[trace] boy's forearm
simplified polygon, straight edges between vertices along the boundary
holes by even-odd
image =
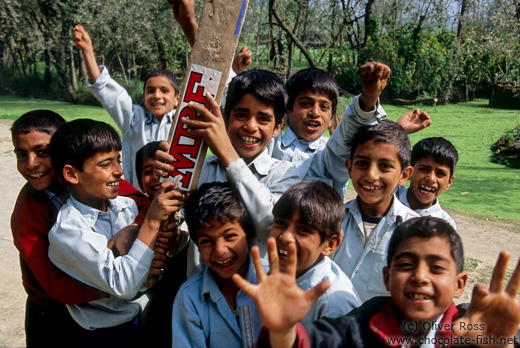
[[[149,218],[145,218],[138,234],[137,237],[140,241],[153,250],[154,248],[156,239],[161,226],[160,222]]]
[[[86,49],[81,51],[84,61],[87,72],[88,78],[91,84],[94,84],[97,79],[101,73],[101,72],[95,58],[94,51],[91,49]]]
[[[378,100],[379,96],[379,94],[375,94],[371,95],[367,93],[363,90],[363,91],[360,96],[359,100],[361,109],[364,111],[372,111],[374,108]]]

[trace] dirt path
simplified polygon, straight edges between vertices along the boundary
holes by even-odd
[[[11,122],[0,120],[0,172],[2,176],[0,183],[0,265],[0,328],[0,348],[25,347],[25,341],[23,325],[26,294],[22,286],[17,251],[12,242],[9,219],[18,193],[24,183],[23,179],[16,170],[16,163],[12,148],[9,129]],[[448,211],[457,222],[459,232],[463,238],[466,254],[466,267],[472,279],[488,283],[492,267],[500,250],[505,249],[511,252],[513,260],[517,260],[520,255],[520,221],[510,221],[495,219],[487,220],[469,213]],[[462,301],[469,299],[473,282],[466,287],[466,291]],[[513,268],[512,261],[509,269]]]

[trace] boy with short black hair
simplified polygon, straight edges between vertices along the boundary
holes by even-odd
[[[454,179],[454,173],[458,159],[458,152],[451,142],[441,137],[433,137],[422,139],[413,146],[411,156],[411,164],[414,169],[410,182],[410,187],[399,186],[395,194],[401,202],[422,216],[433,216],[445,219],[456,229],[455,221],[441,207],[438,198],[444,191],[449,189]]]
[[[136,174],[139,186],[142,192],[144,192],[152,200],[161,184],[153,171],[154,163],[156,159],[155,155],[156,151],[160,149],[160,142],[154,141],[156,142],[151,142],[143,146],[136,154]]]
[[[512,347],[514,342],[519,346],[518,337],[514,337],[520,323],[520,304],[516,299],[520,284],[520,262],[518,263],[506,289],[501,290],[509,256],[506,252],[501,253],[494,270],[489,290],[478,284],[475,288],[469,307],[457,306],[451,301],[463,293],[467,280],[467,274],[462,272],[464,260],[461,240],[453,228],[443,219],[432,217],[418,217],[406,221],[397,228],[391,239],[387,264],[384,271],[384,281],[392,297],[378,297],[367,302],[359,308],[340,318],[326,318],[310,323],[297,324],[312,303],[328,286],[325,281],[305,293],[295,286],[294,278],[295,248],[291,248],[289,256],[293,267],[288,274],[281,274],[276,267],[277,256],[270,243],[271,265],[271,274],[267,277],[263,269],[257,268],[260,281],[257,286],[249,284],[239,277],[233,277],[242,290],[254,297],[267,330],[261,332],[258,346],[291,347],[357,347],[444,346],[484,347],[493,342],[499,347]],[[277,313],[286,313],[285,317],[278,317]],[[252,250],[253,258],[258,254],[256,250]]]
[[[272,222],[272,208],[280,196],[293,184],[301,180],[296,169],[291,163],[271,158],[266,148],[272,138],[280,132],[285,112],[286,93],[283,83],[273,72],[257,69],[252,69],[239,74],[230,82],[223,117],[217,104],[211,95],[206,95],[211,111],[199,104],[191,102],[189,106],[203,117],[199,119],[182,118],[182,123],[187,126],[189,133],[202,136],[214,155],[206,158],[199,179],[199,185],[209,182],[230,182],[238,191],[255,225],[256,239],[265,254],[265,245]],[[155,166],[162,175],[167,177],[169,172],[173,171],[173,167],[156,160]],[[159,151],[156,155],[159,159],[174,166],[173,157],[166,153]]]
[[[254,227],[250,216],[238,194],[229,183],[214,183],[202,184],[186,201],[185,214],[191,237],[198,246],[200,254],[207,267],[191,277],[181,287],[174,301],[172,324],[173,347],[213,347],[222,346],[237,347],[241,346],[246,347],[254,346],[261,323],[256,307],[250,297],[240,291],[231,279],[234,274],[238,274],[252,282],[256,282],[254,267],[249,255],[249,244],[254,238]]]
[[[373,297],[387,294],[380,273],[385,263],[388,243],[393,232],[400,223],[418,215],[395,198],[394,191],[398,185],[403,185],[411,176],[413,169],[409,164],[410,160],[410,144],[408,136],[404,129],[396,123],[388,120],[383,120],[374,126],[362,128],[354,137],[352,144],[352,157],[347,159],[345,164],[354,188],[358,194],[357,198],[345,204],[347,213],[342,226],[345,236],[340,246],[333,255],[332,258],[350,278],[355,288],[363,302]]]
[[[79,341],[83,346],[111,347],[115,344],[129,346],[138,342],[137,317],[148,301],[146,293],[138,293],[146,280],[154,255],[153,249],[159,230],[171,213],[179,209],[179,201],[172,199],[179,196],[176,191],[164,192],[174,184],[165,182],[157,194],[127,255],[117,257],[107,246],[108,240],[123,227],[133,222],[138,212],[134,201],[124,197],[118,197],[119,182],[123,173],[120,162],[121,141],[117,132],[106,123],[85,119],[79,119],[63,125],[54,134],[51,141],[51,154],[56,169],[70,187],[70,197],[58,214],[56,223],[49,233],[49,257],[54,264],[81,282],[106,292],[108,297],[84,303],[67,306],[71,315],[82,328]]]
[[[304,290],[310,289],[326,278],[331,284],[327,291],[312,307],[303,320],[312,321],[324,317],[338,317],[346,314],[362,304],[350,280],[339,267],[329,257],[337,248],[341,242],[341,226],[345,213],[342,199],[330,186],[320,181],[303,181],[290,187],[282,196],[275,205],[273,209],[274,220],[270,236],[275,238],[280,261],[280,267],[282,271],[286,268],[288,244],[292,243],[296,244],[298,256],[297,260],[296,279],[298,286]]]

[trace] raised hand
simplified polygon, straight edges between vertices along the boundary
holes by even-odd
[[[231,163],[240,157],[232,145],[227,133],[226,126],[219,107],[213,96],[208,93],[206,97],[212,111],[210,111],[200,104],[191,101],[188,106],[202,116],[196,119],[182,118],[182,123],[188,126],[188,132],[191,134],[202,136],[210,149],[218,158],[221,165],[225,168]]]
[[[397,122],[408,134],[412,134],[430,126],[432,122],[431,120],[431,116],[424,111],[420,111],[420,109],[416,108],[401,116]]]
[[[456,321],[453,330],[456,335],[460,335],[471,338],[473,344],[488,348],[513,347],[512,343],[500,344],[499,339],[508,339],[512,340],[520,325],[520,303],[516,299],[520,286],[520,259],[504,291],[503,288],[504,280],[510,255],[506,252],[502,251],[499,256],[492,275],[489,290],[482,284],[477,284],[473,290],[470,305],[465,315]],[[494,337],[495,342],[484,342],[478,338],[484,339]]]
[[[264,325],[270,332],[271,344],[273,339],[286,343],[291,346],[296,336],[295,324],[303,319],[308,311],[317,299],[327,290],[330,285],[329,281],[323,281],[308,291],[301,290],[296,283],[296,266],[297,262],[296,247],[294,243],[290,243],[288,247],[287,266],[284,273],[280,272],[278,256],[275,239],[271,237],[267,240],[270,274],[266,274],[261,262],[258,247],[253,247],[251,253],[257,277],[259,281],[258,285],[251,284],[237,274],[233,275],[233,280],[237,286],[254,300]]]
[[[383,89],[386,87],[387,81],[391,73],[391,69],[385,64],[377,62],[368,62],[361,66],[358,71],[362,82],[363,88],[360,99],[361,107],[364,111],[369,111],[373,109]]]
[[[244,70],[252,63],[252,53],[249,49],[248,46],[243,46],[234,58],[232,65],[232,67],[233,71],[237,74],[241,73]]]
[[[195,9],[194,0],[167,0],[168,3],[172,8],[175,20],[179,23],[187,40],[191,47],[193,46],[198,28],[198,25],[195,18]]]

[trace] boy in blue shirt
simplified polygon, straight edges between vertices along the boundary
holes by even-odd
[[[410,187],[399,186],[395,194],[403,204],[415,211],[422,216],[433,216],[445,219],[456,229],[456,224],[452,217],[441,208],[438,198],[444,191],[449,189],[454,179],[454,173],[458,159],[458,152],[451,142],[441,137],[433,137],[422,139],[413,146],[411,156],[411,164],[414,170],[410,180]]]
[[[363,302],[375,296],[385,295],[388,293],[382,281],[381,271],[385,263],[387,253],[388,243],[393,232],[400,223],[418,215],[395,198],[394,191],[398,185],[403,185],[411,176],[413,169],[409,164],[410,160],[410,142],[407,134],[401,126],[389,120],[383,120],[374,126],[363,128],[355,135],[352,144],[352,157],[346,160],[346,167],[355,190],[358,194],[357,198],[345,204],[346,216],[342,226],[345,236],[341,244],[334,254],[332,258],[350,278],[355,288]]]
[[[126,255],[117,257],[107,246],[108,240],[121,229],[134,221],[138,211],[134,201],[125,197],[118,197],[119,183],[123,173],[120,163],[121,140],[117,132],[106,123],[81,118],[61,126],[54,134],[51,141],[51,153],[56,170],[70,187],[70,197],[58,214],[56,222],[49,233],[49,259],[66,273],[84,283],[107,293],[107,297],[80,304],[66,306],[73,318],[83,329],[79,334],[78,342],[83,346],[112,347],[116,344],[131,346],[139,340],[137,332],[137,317],[148,302],[147,292],[139,292],[147,278],[154,256],[154,248],[159,230],[166,221],[170,213],[179,209],[179,193],[174,190],[164,192],[174,184],[164,184],[156,195],[131,248]]]
[[[255,282],[255,270],[249,256],[249,244],[254,238],[254,227],[250,216],[236,191],[227,183],[215,183],[204,184],[188,198],[184,209],[187,222],[192,240],[197,244],[202,259],[207,266],[187,280],[180,288],[173,305],[172,334],[173,347],[249,347],[254,346],[261,323],[257,310],[251,298],[239,290],[232,280],[233,274],[239,274],[250,282]]]
[[[274,73],[257,69],[252,69],[239,74],[230,82],[223,115],[211,94],[206,96],[212,111],[197,103],[190,103],[191,108],[203,116],[199,119],[194,120],[186,118],[181,119],[191,134],[203,136],[214,155],[205,159],[198,185],[208,182],[230,182],[238,191],[255,225],[256,239],[265,254],[265,243],[268,237],[272,221],[272,209],[279,197],[292,185],[301,180],[295,167],[290,162],[274,159],[268,154],[267,147],[272,138],[279,134],[285,112],[286,95],[283,83]],[[155,163],[156,173],[166,177],[173,169],[173,156],[159,150],[155,156],[159,159]]]
[[[341,242],[341,224],[345,215],[342,198],[330,186],[320,181],[303,181],[290,187],[282,196],[275,205],[273,210],[274,220],[270,236],[276,239],[277,248],[281,271],[286,268],[288,244],[295,243],[297,251],[296,282],[301,289],[308,290],[327,278],[331,285],[327,292],[316,301],[303,320],[312,321],[324,317],[338,317],[346,314],[362,304],[350,280],[339,267],[329,257],[337,248]]]
[[[432,217],[418,217],[404,222],[396,230],[390,241],[386,265],[383,271],[385,284],[392,297],[379,297],[370,300],[357,309],[340,318],[326,318],[310,323],[298,323],[311,305],[329,287],[325,281],[305,293],[297,287],[294,278],[296,259],[294,245],[289,250],[290,266],[285,274],[278,271],[278,260],[274,247],[274,242],[270,241],[270,257],[271,271],[268,277],[262,267],[256,267],[259,280],[259,285],[248,284],[238,276],[233,277],[242,290],[254,298],[266,329],[261,331],[258,346],[289,347],[371,347],[509,347],[520,346],[518,331],[520,323],[520,304],[516,298],[520,285],[520,261],[504,291],[503,286],[509,255],[505,252],[501,252],[492,275],[489,291],[481,283],[475,287],[469,307],[457,306],[452,301],[463,293],[467,280],[467,274],[463,272],[464,261],[462,243],[454,229],[443,219]],[[258,252],[253,248],[252,253],[256,266]]]

